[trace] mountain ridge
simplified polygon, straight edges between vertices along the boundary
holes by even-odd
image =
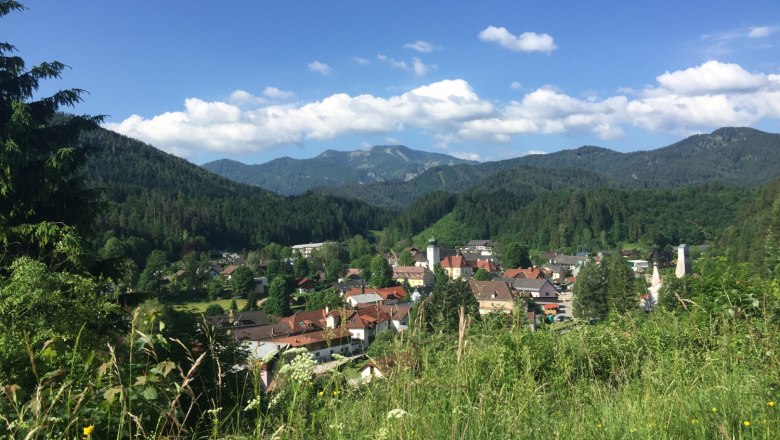
[[[759,185],[780,176],[780,134],[764,132],[756,129],[741,127],[722,127],[709,134],[694,135],[659,149],[623,153],[601,147],[589,145],[547,154],[529,155],[500,161],[479,163],[467,166],[436,167],[427,170],[408,182],[376,182],[365,184],[347,184],[341,187],[323,187],[315,190],[320,193],[355,198],[375,205],[399,209],[407,206],[420,196],[439,190],[457,193],[476,185],[487,187],[492,185],[491,177],[501,174],[503,179],[515,169],[519,173],[527,172],[529,166],[541,173],[553,173],[557,170],[580,169],[602,175],[603,179],[626,188],[672,188],[691,185],[714,183],[743,186]]]
[[[329,149],[312,158],[304,159],[295,159],[288,157],[277,158],[262,164],[248,165],[238,161],[227,159],[222,159],[202,164],[202,168],[234,181],[260,187],[284,195],[295,195],[319,187],[333,187],[351,183],[364,183],[388,181],[409,181],[431,167],[475,163],[443,154],[420,151],[401,145],[378,145],[365,150],[340,151]]]

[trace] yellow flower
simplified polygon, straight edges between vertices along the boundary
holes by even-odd
[[[333,391],[333,396],[334,398],[338,397],[339,393],[339,391]]]
[[[319,391],[317,394],[318,397],[323,397],[324,393],[323,391]]]
[[[743,420],[743,424],[745,427],[749,427],[750,425],[750,421],[746,420],[744,422]]]
[[[602,429],[603,427],[604,426],[600,423],[599,423],[596,425],[597,429]]]
[[[695,418],[694,418],[691,420],[691,424],[695,425],[699,424],[699,420]]]
[[[770,401],[766,404],[770,407],[774,407],[775,406],[775,402],[774,401]]]
[[[717,407],[712,407],[711,411],[714,413],[716,413],[718,411]]]
[[[89,425],[83,428],[83,435],[86,436],[90,436],[91,434],[94,430],[94,426],[93,425]]]
[[[630,433],[635,433],[636,431],[636,429],[634,428],[630,428]]]

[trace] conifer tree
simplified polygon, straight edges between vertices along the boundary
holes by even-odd
[[[264,306],[264,311],[269,314],[282,317],[290,316],[291,312],[290,304],[291,298],[291,293],[288,288],[287,281],[283,276],[277,276],[271,283],[269,287],[269,295]]]
[[[623,257],[617,252],[608,258],[607,263],[607,293],[610,312],[621,314],[638,309],[639,299],[635,289],[634,276]]]
[[[574,297],[574,313],[576,317],[586,319],[603,319],[607,314],[609,309],[606,282],[606,271],[604,265],[598,264],[591,260],[586,262],[580,270],[578,274],[573,293]]]

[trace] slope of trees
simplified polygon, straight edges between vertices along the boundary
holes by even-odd
[[[259,246],[272,242],[287,244],[345,238],[358,234],[367,235],[368,229],[379,229],[388,222],[388,211],[359,202],[309,193],[295,197],[285,198],[261,189],[234,183],[212,174],[184,160],[164,153],[140,142],[103,129],[97,129],[82,135],[81,146],[93,151],[85,175],[94,187],[105,190],[111,208],[99,218],[98,228],[117,236],[137,236],[149,241],[152,248],[172,249],[200,235],[210,247],[239,249]]]

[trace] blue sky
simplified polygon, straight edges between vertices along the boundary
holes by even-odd
[[[486,1],[478,2],[426,1],[177,1],[137,2],[40,0],[27,2],[28,10],[2,18],[0,41],[12,42],[29,64],[56,59],[71,66],[60,81],[47,81],[40,93],[76,86],[91,92],[76,112],[109,115],[106,126],[198,163],[225,157],[257,164],[280,156],[313,157],[326,149],[349,150],[384,144],[396,144],[484,161],[592,144],[625,151],[662,147],[693,133],[708,132],[725,125],[749,126],[780,133],[780,1],[609,1],[575,2]]]

